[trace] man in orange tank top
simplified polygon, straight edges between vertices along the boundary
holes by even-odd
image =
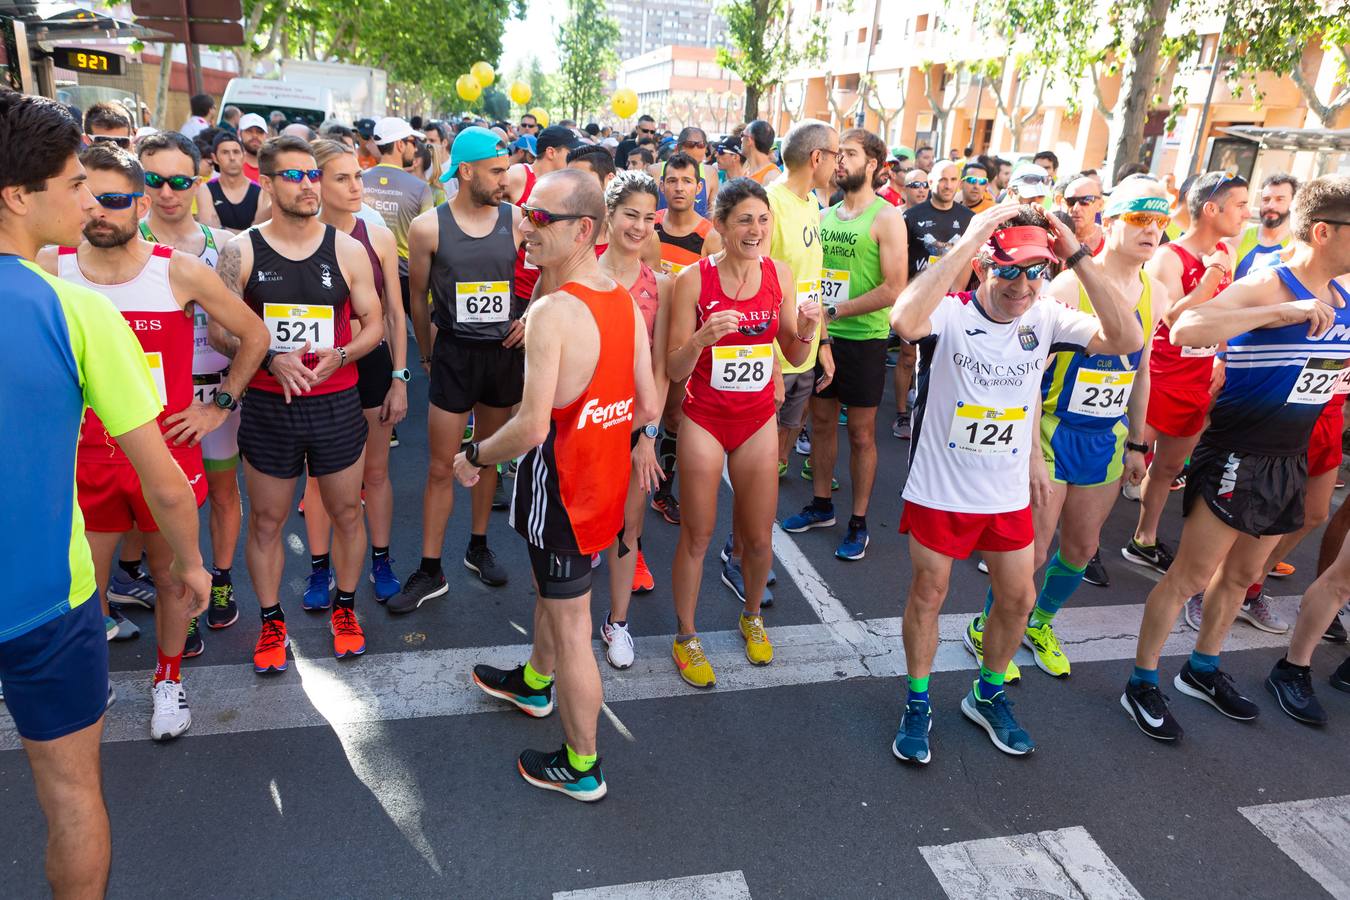
[[[539,179],[521,229],[527,257],[562,287],[532,303],[525,331],[526,365],[524,392],[518,413],[490,438],[469,444],[455,459],[455,475],[463,485],[473,486],[481,469],[526,454],[519,468],[511,513],[511,525],[526,539],[538,595],[535,613],[535,643],[529,661],[511,671],[475,665],[473,681],[489,695],[509,702],[530,716],[543,717],[552,712],[555,677],[561,704],[566,743],[554,752],[523,751],[517,769],[529,784],[584,801],[600,800],[607,791],[596,750],[596,727],[604,695],[591,643],[591,555],[608,547],[622,532],[627,480],[596,476],[628,466],[633,431],[659,414],[645,323],[629,293],[601,272],[593,249],[605,217],[604,197],[594,176],[571,168]]]

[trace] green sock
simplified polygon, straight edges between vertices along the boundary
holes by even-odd
[[[536,690],[540,690],[549,687],[553,682],[555,678],[551,675],[544,675],[536,671],[527,660],[524,667],[523,676],[524,680],[529,687]]]
[[[930,676],[919,677],[907,676],[908,689],[912,692],[927,694],[929,687]]]
[[[570,745],[566,745],[569,764],[576,772],[586,772],[595,766],[598,758],[597,754],[582,755],[575,752]]]

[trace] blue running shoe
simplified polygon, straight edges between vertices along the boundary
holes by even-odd
[[[931,759],[929,736],[932,725],[931,706],[927,703],[916,700],[908,703],[902,717],[892,748],[893,755],[903,762],[911,762],[926,765]]]
[[[849,526],[845,537],[835,552],[836,557],[842,560],[859,560],[863,558],[870,541],[868,531],[865,527]]]
[[[308,611],[327,610],[331,605],[331,592],[335,587],[335,582],[333,570],[329,568],[310,572],[308,584],[303,596],[303,607]]]
[[[538,788],[555,791],[573,799],[585,802],[593,802],[602,799],[607,794],[607,785],[601,771],[599,758],[586,772],[579,772],[572,767],[569,761],[566,745],[552,753],[530,750],[525,750],[518,759],[518,771],[528,783]]]
[[[369,580],[374,586],[374,590],[377,601],[382,603],[401,592],[401,583],[394,574],[391,566],[392,560],[387,556],[381,559],[373,559]]]
[[[984,729],[996,747],[1007,754],[1021,756],[1034,752],[1035,745],[1025,730],[1020,727],[1012,713],[1013,704],[1004,691],[999,691],[992,700],[978,699],[976,689],[973,685],[971,690],[961,703],[962,712],[970,720]]]
[[[792,533],[800,533],[815,528],[829,527],[837,524],[833,509],[826,511],[820,510],[811,504],[807,504],[800,513],[789,517],[782,522],[782,530]]]
[[[733,534],[729,534],[726,542],[720,552],[720,558],[725,563],[731,560],[733,545]],[[776,572],[771,565],[767,578],[766,585],[771,586],[776,583]],[[772,605],[771,597],[768,602],[762,605]]]
[[[135,606],[154,611],[157,596],[157,591],[152,581],[143,575],[133,579],[118,566],[111,575],[107,592],[107,596],[110,607],[124,609],[131,606]]]
[[[731,589],[741,604],[745,604],[745,588],[743,575],[739,561],[731,559],[723,563],[721,581]],[[766,584],[761,601],[761,607],[768,608],[773,606],[774,600],[772,592]]]

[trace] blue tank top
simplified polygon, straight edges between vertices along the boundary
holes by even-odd
[[[1297,456],[1306,452],[1311,431],[1350,359],[1350,292],[1333,282],[1345,305],[1335,309],[1335,323],[1322,337],[1309,338],[1307,323],[1259,329],[1229,339],[1225,382],[1213,407],[1203,441],[1229,450],[1271,456]],[[1286,287],[1299,301],[1316,298],[1285,265],[1271,267]]]

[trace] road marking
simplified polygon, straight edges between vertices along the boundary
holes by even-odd
[[[948,897],[952,899],[978,897],[982,900],[1018,900],[1028,897],[1076,898],[1080,900],[1143,900],[1141,896],[1083,827],[1071,827],[1062,829],[934,846],[921,847],[920,851]]]
[[[1341,900],[1350,900],[1350,869],[1346,866],[1350,857],[1350,795],[1243,807],[1238,810],[1297,865],[1332,896]]]
[[[751,895],[742,871],[737,871],[610,886],[554,893],[553,900],[750,900]]]

